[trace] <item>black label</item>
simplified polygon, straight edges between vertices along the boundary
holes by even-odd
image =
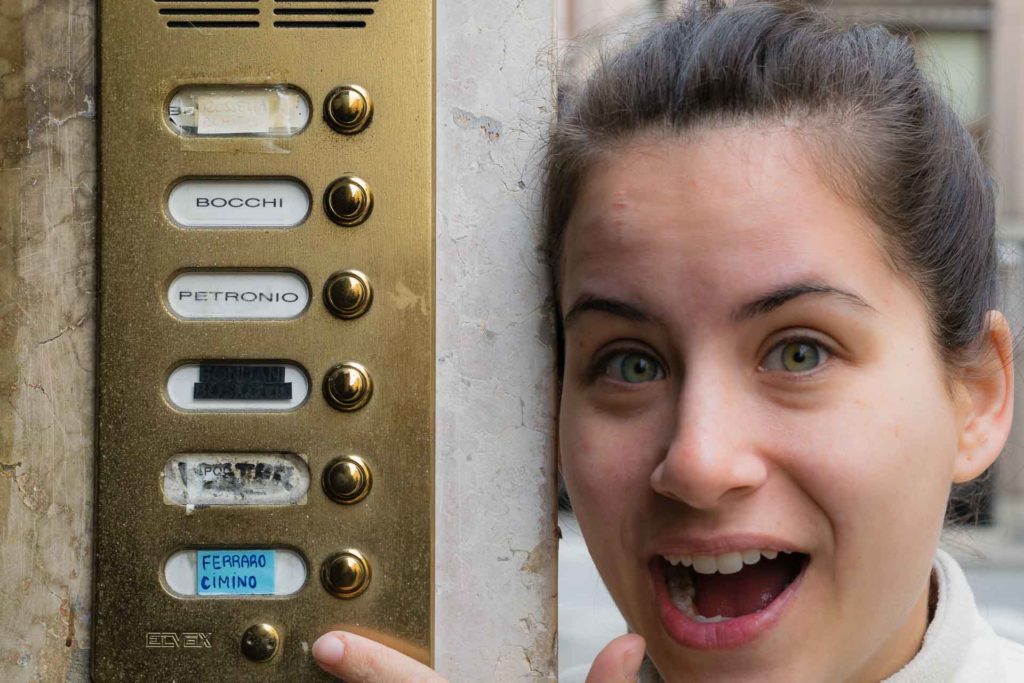
[[[193,384],[193,400],[290,400],[292,396],[292,384],[284,381],[285,368],[280,366],[241,365],[232,364],[201,364],[199,370],[199,381]]]

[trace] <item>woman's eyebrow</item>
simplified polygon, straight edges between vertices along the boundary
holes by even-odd
[[[620,300],[589,295],[583,295],[577,299],[563,319],[563,327],[568,327],[583,313],[589,311],[596,311],[611,314],[635,322],[653,322],[652,317],[638,307]]]
[[[812,294],[824,294],[836,296],[842,300],[859,308],[863,308],[877,313],[876,309],[869,304],[860,296],[820,282],[797,282],[777,288],[758,298],[737,308],[733,315],[734,320],[740,321],[766,314],[801,296]]]

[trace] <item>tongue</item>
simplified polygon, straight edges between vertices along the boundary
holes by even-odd
[[[796,555],[781,554],[774,560],[763,559],[754,565],[747,565],[737,573],[725,575],[716,573],[708,575],[693,572],[692,577],[695,591],[694,606],[702,617],[738,617],[763,609],[775,599],[796,576],[799,571],[799,561]]]

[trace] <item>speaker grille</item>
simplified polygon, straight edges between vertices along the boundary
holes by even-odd
[[[159,13],[166,21],[167,27],[177,29],[200,28],[256,28],[260,26],[258,0],[153,0],[160,7]]]
[[[274,0],[275,7],[273,11],[274,16],[273,27],[278,28],[353,29],[366,28],[368,19],[373,15],[375,10],[367,5],[375,4],[378,0]]]
[[[258,28],[261,24],[260,4],[270,0],[153,0],[159,9],[159,14],[169,28],[178,29],[198,28],[203,29]],[[372,6],[377,4],[380,0],[273,0],[273,27],[288,29],[364,29],[375,12]]]

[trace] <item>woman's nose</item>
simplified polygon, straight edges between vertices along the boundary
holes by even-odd
[[[752,492],[761,486],[767,478],[768,468],[757,440],[757,433],[750,421],[744,419],[744,407],[735,393],[723,390],[722,382],[701,386],[692,383],[682,389],[673,431],[663,458],[651,475],[651,486],[660,495],[676,500],[696,509],[711,509]]]

